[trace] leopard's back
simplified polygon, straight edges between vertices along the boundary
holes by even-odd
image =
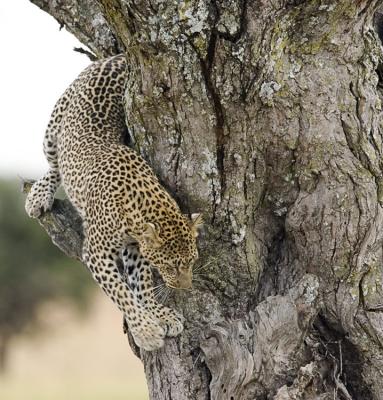
[[[58,167],[61,175],[64,188],[69,198],[80,211],[84,211],[86,199],[84,197],[97,178],[100,168],[104,168],[110,157],[111,146],[121,146],[122,138],[126,130],[123,97],[127,74],[126,69],[126,62],[124,56],[120,55],[94,63],[85,70],[72,84],[66,92],[70,102],[63,117],[61,128],[57,135],[57,145]]]

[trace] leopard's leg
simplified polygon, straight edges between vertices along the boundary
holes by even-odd
[[[145,259],[142,256],[137,245],[130,245],[123,249],[122,256],[126,276],[137,301],[147,310],[151,313],[153,317],[159,324],[165,328],[167,336],[177,336],[183,331],[183,325],[182,321],[183,317],[170,308],[163,305],[157,302],[154,295],[152,273],[149,262]]]
[[[60,132],[62,119],[69,104],[70,93],[69,89],[57,102],[51,115],[45,135],[43,144],[44,152],[49,165],[49,170],[43,177],[34,183],[27,197],[25,207],[27,214],[31,217],[38,218],[42,213],[51,209],[54,200],[54,196],[61,182],[58,164],[57,145],[57,136]]]
[[[142,348],[149,351],[162,347],[164,343],[165,331],[153,318],[150,312],[145,309],[136,299],[134,294],[124,280],[118,269],[117,260],[121,251],[122,245],[119,241],[112,237],[102,233],[97,227],[99,225],[93,225],[88,222],[87,225],[83,250],[83,260],[91,272],[93,277],[98,283],[106,294],[116,305],[123,312],[130,331],[137,345]]]

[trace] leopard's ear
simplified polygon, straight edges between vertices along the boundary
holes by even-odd
[[[143,235],[142,235],[148,246],[154,248],[158,248],[163,244],[163,240],[161,239],[159,235],[159,231],[153,223],[146,223],[144,226],[144,230]]]
[[[201,213],[196,213],[191,215],[191,219],[190,224],[191,229],[194,236],[194,237],[198,237],[198,230],[203,224],[203,217]]]

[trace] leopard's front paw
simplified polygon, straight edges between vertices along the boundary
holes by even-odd
[[[129,327],[135,342],[139,347],[145,349],[143,350],[152,351],[161,348],[164,344],[165,332],[164,328],[157,323],[153,321],[143,321],[137,326],[133,327]]]
[[[166,335],[170,337],[174,337],[179,335],[183,330],[183,326],[184,318],[179,314],[175,311],[167,307],[163,306],[160,310],[157,310],[157,316],[155,312],[155,318],[161,326],[163,326],[166,331]]]
[[[33,185],[30,191],[27,196],[25,205],[25,209],[28,215],[33,218],[37,218],[43,213],[51,209],[53,204],[54,198],[54,194],[49,191],[49,187],[46,183],[41,181],[36,181]]]

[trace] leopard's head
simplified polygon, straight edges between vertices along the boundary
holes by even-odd
[[[174,222],[160,228],[152,223],[146,223],[142,238],[139,244],[141,253],[151,264],[152,266],[157,268],[168,287],[184,289],[191,288],[192,284],[192,267],[198,256],[196,241],[198,234],[198,229],[202,223],[202,218],[201,214],[193,214],[190,219],[184,216],[180,217]]]

